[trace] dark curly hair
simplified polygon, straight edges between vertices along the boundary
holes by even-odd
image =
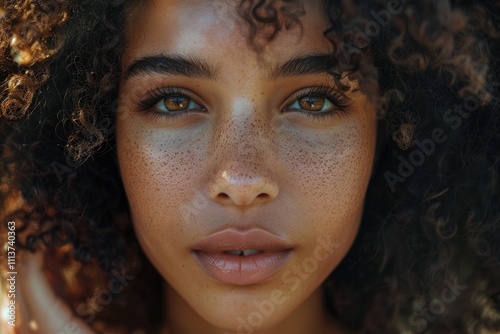
[[[500,1],[438,0],[324,0],[324,12],[331,26],[324,33],[334,47],[331,57],[337,67],[358,83],[361,91],[377,104],[379,119],[375,169],[368,189],[361,228],[352,249],[324,283],[326,303],[333,314],[347,326],[362,333],[418,332],[435,333],[478,333],[482,330],[500,331],[500,230],[500,112],[499,107]],[[140,249],[132,229],[128,208],[116,161],[114,129],[121,56],[125,43],[123,34],[126,17],[142,1],[6,0],[0,2],[0,236],[5,234],[8,221],[17,221],[18,243],[33,252],[40,243],[46,247],[46,258],[56,292],[81,316],[91,314],[86,320],[98,332],[108,332],[110,328],[126,332],[141,328],[152,334],[162,319],[158,293],[161,279]],[[257,51],[280,32],[300,24],[304,0],[240,0],[239,11],[250,27],[248,41]],[[93,306],[86,297],[117,268],[132,273],[137,278],[101,312],[87,312]],[[455,289],[454,302],[443,304],[443,289]],[[62,268],[76,264],[78,270],[64,274]],[[133,306],[135,318],[124,316]],[[78,288],[68,281],[77,278]]]

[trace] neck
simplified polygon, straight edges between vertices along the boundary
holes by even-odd
[[[348,332],[329,314],[324,305],[323,296],[323,290],[319,287],[314,293],[286,318],[269,329],[250,332],[256,334],[301,334],[306,333],[329,334],[344,334]],[[164,328],[169,328],[163,333],[168,334],[189,334],[193,333],[216,334],[238,334],[245,333],[248,331],[238,332],[236,331],[232,332],[216,327],[205,320],[173,289],[168,284],[164,283],[164,296],[166,315],[166,322]]]

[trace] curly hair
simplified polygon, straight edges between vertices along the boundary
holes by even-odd
[[[348,255],[324,283],[326,303],[333,314],[347,326],[362,333],[388,333],[395,332],[458,333],[500,330],[500,246],[495,242],[500,235],[500,154],[499,73],[500,1],[434,0],[324,1],[325,15],[331,26],[324,33],[333,45],[332,59],[341,72],[359,83],[359,89],[377,104],[379,119],[375,169],[367,193],[364,214],[359,234]],[[39,243],[47,247],[47,260],[54,273],[53,284],[79,315],[87,314],[85,299],[119,267],[138,276],[110,305],[87,320],[95,330],[105,332],[110,328],[155,330],[162,316],[157,292],[161,279],[140,249],[132,229],[125,193],[119,176],[116,157],[114,129],[121,56],[125,43],[123,32],[127,17],[141,1],[0,0],[0,228],[5,230],[8,221],[17,221],[21,247],[34,251]],[[249,25],[248,41],[257,51],[283,31],[300,24],[304,0],[240,0],[239,13]],[[87,284],[75,290],[61,272],[74,261],[80,265],[73,275]],[[123,314],[132,306],[147,323],[135,323]],[[443,302],[443,289],[455,287],[454,302]],[[332,74],[339,87],[346,89],[336,75]],[[100,268],[102,273],[84,268]]]

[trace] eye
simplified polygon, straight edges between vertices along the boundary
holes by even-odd
[[[334,106],[334,104],[326,98],[321,96],[306,96],[298,99],[288,107],[290,108],[288,109],[297,110],[299,109],[307,111],[323,112],[332,109]]]
[[[166,113],[179,112],[185,112],[191,110],[199,110],[204,109],[200,105],[195,102],[189,97],[185,95],[176,93],[174,94],[170,94],[163,97],[152,107],[158,111],[162,111]]]
[[[200,99],[197,95],[189,90],[178,87],[162,87],[148,92],[144,98],[140,99],[136,102],[138,111],[142,112],[153,117],[168,118],[181,117],[193,112],[204,112],[207,110],[199,103]]]
[[[348,113],[349,108],[352,104],[354,102],[342,92],[331,87],[325,86],[311,87],[305,91],[298,93],[294,101],[285,108],[285,112],[299,112],[309,117],[319,118],[317,119],[332,117],[344,113]]]

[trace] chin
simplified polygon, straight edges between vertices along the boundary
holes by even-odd
[[[239,334],[248,333],[252,333],[271,329],[279,324],[289,313],[283,311],[287,310],[282,309],[278,312],[276,309],[272,310],[271,308],[265,309],[258,309],[252,305],[245,310],[240,307],[241,312],[234,312],[234,308],[226,307],[219,309],[214,314],[213,310],[207,310],[208,314],[205,315],[205,320],[214,326],[230,333],[235,333]]]
[[[214,288],[213,298],[207,294],[207,303],[194,306],[195,311],[206,321],[214,326],[230,333],[252,333],[271,329],[279,324],[286,318],[291,315],[298,306],[304,302],[297,298],[291,298],[291,295],[284,296],[278,301],[275,297],[271,295],[279,284],[271,284],[260,292],[255,290],[255,286],[251,290],[240,287],[231,287],[229,291],[216,291]]]

